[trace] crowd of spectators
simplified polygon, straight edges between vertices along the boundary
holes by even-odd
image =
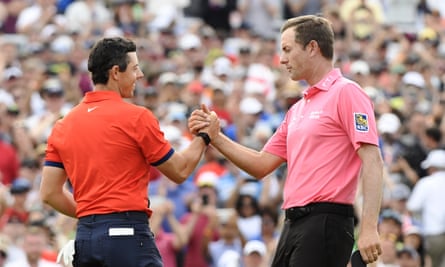
[[[377,266],[424,267],[445,267],[445,195],[442,191],[445,187],[445,72],[445,0],[182,0],[0,0],[0,266],[62,266],[55,263],[58,250],[74,235],[76,220],[56,213],[39,200],[38,190],[46,140],[55,121],[62,118],[93,88],[86,69],[87,55],[94,42],[102,37],[125,36],[134,40],[138,46],[138,55],[145,79],[136,86],[134,98],[127,100],[150,109],[157,116],[167,139],[179,149],[191,140],[186,121],[189,114],[203,102],[219,115],[223,131],[232,139],[260,150],[279,124],[289,106],[301,99],[306,83],[289,81],[287,73],[279,64],[279,30],[284,19],[303,14],[321,14],[332,22],[335,33],[335,65],[348,77],[358,82],[368,94],[374,103],[385,168],[384,196],[379,227],[383,250]],[[150,221],[166,267],[268,266],[280,231],[282,216],[280,209],[282,185],[286,175],[286,165],[259,182],[241,171],[210,146],[196,172],[182,185],[172,184],[153,168],[149,193],[154,214]],[[356,212],[360,214],[360,190],[358,190]]]

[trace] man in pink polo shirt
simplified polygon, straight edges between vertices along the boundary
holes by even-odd
[[[343,77],[339,69],[333,68],[334,36],[330,22],[321,17],[309,15],[290,19],[286,21],[281,30],[281,53],[280,63],[285,66],[294,81],[305,80],[310,86],[304,93],[304,98],[292,106],[277,130],[260,152],[245,147],[232,141],[221,133],[211,142],[225,157],[256,178],[261,179],[284,163],[288,164],[288,174],[285,183],[282,208],[285,210],[286,220],[272,265],[274,267],[299,266],[336,267],[345,267],[349,260],[354,243],[353,204],[359,179],[363,184],[363,203],[359,231],[358,246],[363,260],[368,263],[376,261],[381,252],[377,226],[382,194],[382,173],[383,165],[378,146],[378,138],[372,102],[358,84]],[[220,127],[210,122],[207,107],[203,106],[202,110],[195,110],[189,120],[189,126],[193,133],[206,126]]]

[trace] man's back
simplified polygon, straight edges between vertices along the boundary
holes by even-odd
[[[74,188],[74,194],[78,207],[78,217],[96,213],[105,213],[129,210],[147,210],[147,187],[140,184],[148,184],[149,174],[149,164],[157,161],[170,150],[170,146],[164,140],[161,133],[153,127],[157,122],[153,115],[147,110],[125,102],[115,92],[92,92],[87,94],[84,101],[77,106],[62,120],[55,126],[49,146],[50,152],[57,155],[53,160],[62,163]],[[135,195],[139,201],[133,201]]]

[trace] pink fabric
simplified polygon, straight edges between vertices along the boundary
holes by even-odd
[[[304,91],[304,98],[292,106],[281,125],[265,146],[264,150],[287,160],[288,166],[288,175],[286,179],[284,190],[284,201],[282,207],[284,209],[296,206],[302,206],[311,202],[327,201],[352,204],[355,196],[361,161],[356,152],[362,143],[378,145],[378,137],[372,102],[362,89],[355,83],[343,77],[339,69],[333,69],[320,82]]]
[[[175,267],[177,266],[176,259],[176,253],[177,253],[173,246],[174,233],[168,233],[161,230],[156,235],[155,241],[162,258],[163,263],[164,267]]]

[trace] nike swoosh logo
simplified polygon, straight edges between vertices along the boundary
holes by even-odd
[[[99,107],[97,106],[93,107],[89,108],[88,107],[87,112],[90,112],[96,109],[97,108]]]

